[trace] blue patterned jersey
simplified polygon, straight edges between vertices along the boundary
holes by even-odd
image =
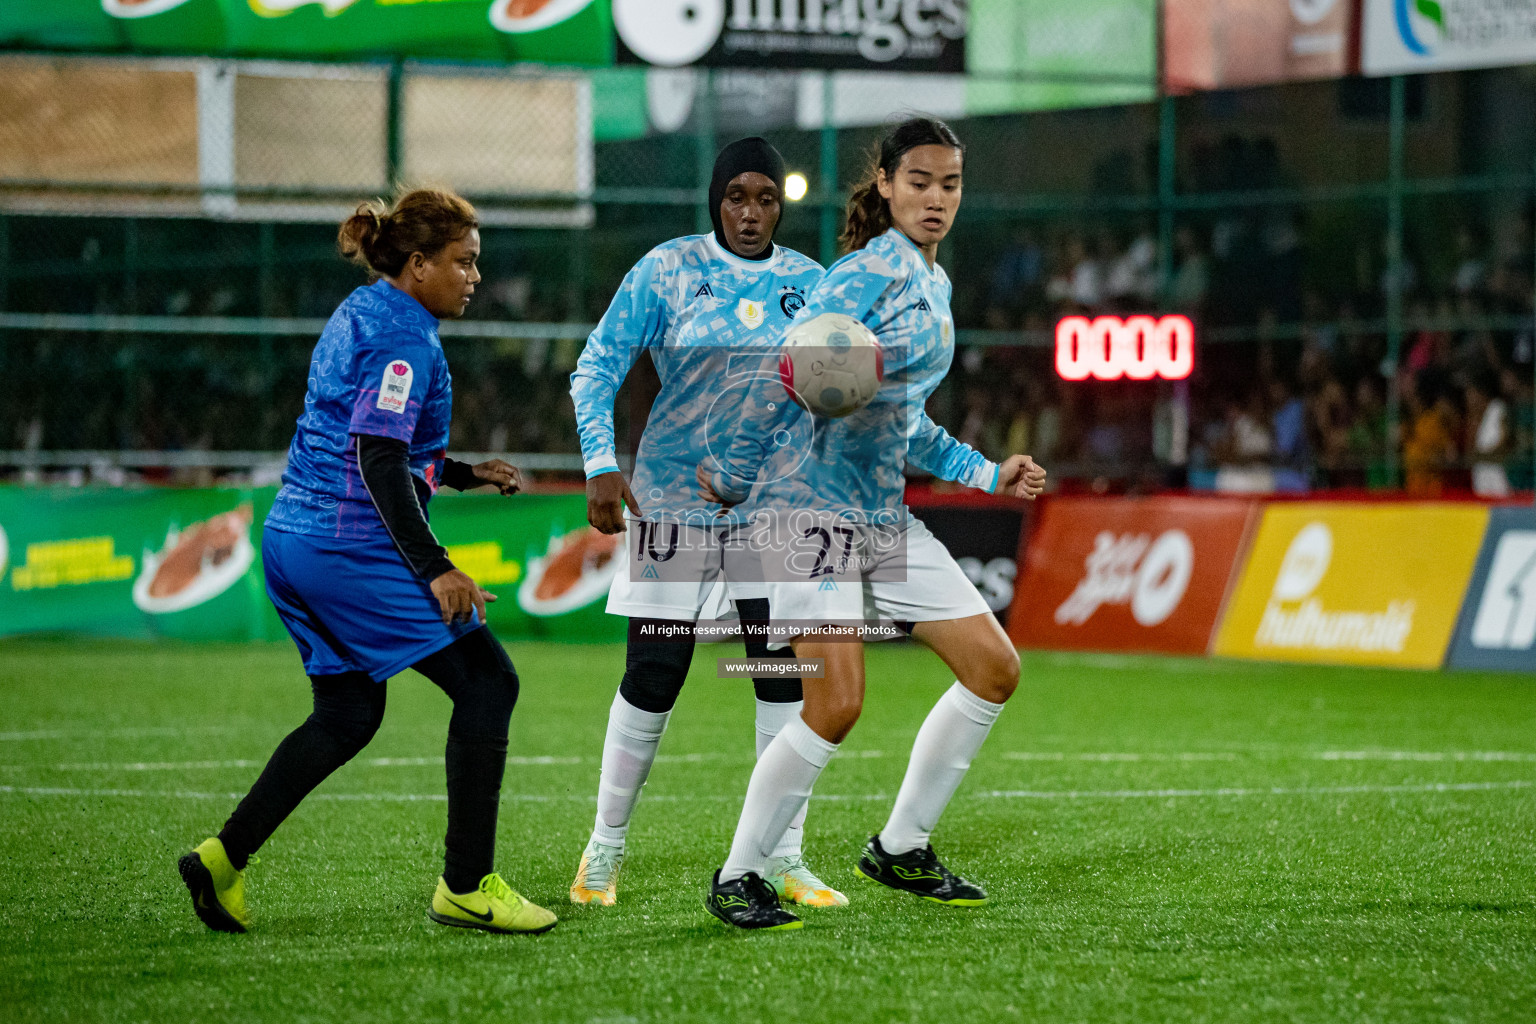
[[[631,488],[643,513],[710,523],[716,510],[697,497],[696,469],[705,455],[733,437],[749,383],[757,373],[776,378],[775,349],[824,269],[810,258],[778,245],[768,260],[746,261],[725,250],[712,234],[680,237],[655,247],[630,270],[580,356],[570,381],[587,477],[616,469],[613,406],[618,389],[642,351],[649,349],[661,382],[639,445]]]
[[[369,286],[358,288],[332,314],[316,346],[310,367],[304,411],[298,421],[281,487],[265,523],[268,527],[288,532],[348,539],[388,538],[387,529],[370,499],[359,470],[354,433],[404,440],[409,446],[411,474],[417,479],[417,494],[426,499],[436,490],[448,441],[452,402],[450,374],[437,332],[438,322],[419,302],[382,279]]]
[[[772,440],[808,421],[814,429],[809,452],[798,471],[772,485],[767,497],[775,508],[807,508],[851,513],[879,521],[903,521],[904,467],[908,464],[940,478],[991,491],[995,486],[999,467],[970,446],[954,438],[928,416],[923,405],[949,370],[954,352],[954,327],[950,309],[951,283],[941,266],[929,267],[919,248],[894,227],[833,265],[809,296],[802,318],[833,312],[860,319],[877,337],[882,347],[885,376],[877,395],[868,406],[840,419],[815,418],[784,398],[783,386],[764,380],[755,385],[717,479],[728,497],[740,497],[754,481],[764,478],[763,466],[770,457],[777,458]]]

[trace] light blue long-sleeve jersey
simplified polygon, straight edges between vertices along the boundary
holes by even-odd
[[[763,379],[755,384],[737,430],[716,474],[717,492],[730,498],[742,497],[764,473],[764,462],[778,454],[773,441],[809,419],[814,430],[809,450],[796,472],[772,483],[758,499],[780,509],[806,508],[836,511],[880,521],[903,521],[904,467],[909,464],[939,478],[990,491],[995,488],[1000,467],[934,423],[923,406],[950,368],[954,350],[954,331],[950,305],[952,286],[942,267],[928,265],[919,248],[894,227],[833,265],[809,296],[801,319],[831,312],[853,316],[871,329],[883,349],[885,378],[875,398],[865,407],[842,419],[815,418],[784,398],[783,386]]]
[[[819,263],[779,245],[768,260],[745,260],[725,250],[712,234],[680,237],[655,247],[630,270],[598,326],[589,337],[570,381],[587,477],[616,469],[613,405],[624,378],[644,350],[651,352],[661,384],[639,444],[631,487],[645,517],[664,516],[710,524],[718,507],[705,504],[697,495],[696,468],[711,450],[718,450],[734,436],[748,385],[754,373],[774,374],[776,352],[790,323],[824,272]]]

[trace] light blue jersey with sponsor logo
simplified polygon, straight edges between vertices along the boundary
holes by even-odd
[[[680,237],[655,247],[630,270],[598,326],[590,335],[570,381],[587,477],[616,470],[613,406],[616,393],[641,352],[649,350],[662,383],[639,444],[631,488],[644,514],[709,524],[716,509],[698,498],[695,471],[702,459],[732,439],[749,385],[755,373],[776,379],[776,350],[806,297],[824,274],[821,265],[797,252],[775,245],[772,257],[759,261],[743,260],[723,248],[713,234]]]
[[[723,471],[718,480],[730,497],[741,497],[756,481],[769,479],[764,465],[783,456],[774,443],[810,422],[813,429],[809,450],[796,471],[758,489],[757,503],[780,509],[804,508],[849,513],[879,521],[904,521],[904,466],[909,465],[938,477],[989,491],[996,486],[998,466],[933,422],[923,406],[950,368],[954,351],[954,327],[950,308],[951,284],[942,267],[928,265],[919,248],[894,227],[833,265],[808,297],[801,319],[836,312],[858,319],[873,331],[882,346],[885,378],[876,396],[868,406],[840,419],[816,418],[786,399],[782,384],[762,379],[754,386],[736,433],[721,463]]]

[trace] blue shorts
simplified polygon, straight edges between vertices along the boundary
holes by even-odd
[[[263,531],[262,550],[267,592],[300,652],[307,675],[324,675],[361,671],[380,683],[483,625],[476,614],[469,623],[443,624],[439,605],[427,584],[412,571],[387,536],[374,540],[346,540],[291,533],[269,527]]]

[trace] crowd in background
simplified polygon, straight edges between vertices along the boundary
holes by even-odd
[[[1491,496],[1532,485],[1532,210],[1528,200],[1511,204],[1411,209],[1399,262],[1391,262],[1381,214],[1270,203],[1180,214],[1171,226],[1171,261],[1161,265],[1157,221],[1141,215],[1094,218],[1065,214],[1012,224],[963,225],[941,254],[955,283],[954,312],[960,331],[982,331],[986,345],[961,345],[951,377],[930,402],[933,418],[992,457],[1025,450],[1052,467],[1060,486],[1118,490],[1181,486],[1284,490],[1401,486],[1417,496],[1469,489]],[[300,409],[312,336],[211,338],[59,333],[0,335],[8,361],[40,386],[12,396],[1,449],[247,450],[283,448]],[[40,281],[37,295],[13,285],[10,308],[181,316],[325,316],[358,281],[316,232],[314,263],[268,276],[210,266],[145,277],[129,289],[120,275],[81,276],[75,288]],[[446,340],[456,379],[453,445],[457,450],[576,453],[578,446],[566,388],[582,342],[572,339]],[[1159,310],[1187,313],[1197,324],[1197,370],[1185,388],[1162,382],[1062,382],[1055,376],[1050,345],[1053,326],[1064,314],[1128,314]],[[625,262],[612,252],[589,286],[576,289],[547,253],[520,252],[513,238],[486,231],[486,278],[471,315],[487,320],[579,323],[599,316]],[[1272,141],[1233,136],[1196,152],[1186,185],[1208,191],[1272,190],[1287,184]],[[1401,292],[1400,359],[1391,363],[1387,327],[1392,294]],[[103,257],[103,242],[77,221],[82,268]],[[621,428],[645,418],[625,394],[618,410]]]
[[[1532,349],[1533,249],[1531,204],[1507,210],[1499,233],[1454,210],[1435,210],[1405,230],[1400,261],[1389,262],[1384,223],[1340,224],[1323,212],[1273,205],[1182,218],[1173,225],[1171,263],[1161,267],[1154,223],[1030,226],[1012,234],[981,289],[957,285],[957,318],[999,332],[1020,332],[1042,348],[966,352],[957,363],[957,385],[934,417],[991,455],[1027,450],[1090,486],[1146,488],[1175,483],[1236,489],[1380,488],[1397,485],[1420,497],[1467,488],[1492,497],[1532,485]],[[1160,310],[1186,313],[1197,324],[1197,371],[1185,393],[1166,384],[1056,381],[1051,360],[1051,329],[1062,316],[1141,313]],[[1230,139],[1212,149],[1209,188],[1273,188],[1282,183],[1271,144]],[[1395,367],[1388,345],[1389,298],[1401,283],[1403,329]],[[1392,430],[1389,404],[1400,413]]]
[[[1198,371],[1190,383],[1187,461],[1171,450],[1174,391],[1170,385],[1056,381],[1049,348],[973,350],[957,362],[958,400],[936,417],[991,454],[1022,450],[1072,466],[1072,473],[1121,485],[1150,486],[1145,463],[1187,464],[1192,482],[1241,488],[1385,487],[1395,479],[1417,496],[1470,488],[1490,496],[1530,486],[1532,454],[1532,273],[1528,218],[1516,251],[1499,256],[1463,227],[1455,238],[1456,260],[1442,270],[1421,269],[1410,252],[1398,271],[1408,280],[1399,361],[1394,369],[1388,350],[1385,261],[1362,252],[1354,287],[1332,293],[1306,286],[1298,270],[1297,233],[1278,218],[1260,233],[1241,225],[1178,226],[1166,308],[1190,315],[1199,327]],[[1149,230],[1125,236],[1066,231],[1049,238],[1022,232],[997,265],[981,319],[994,331],[1020,331],[1039,342],[1064,315],[1128,314],[1160,309],[1155,239]],[[1262,257],[1235,252],[1234,239],[1257,233]],[[1389,436],[1388,402],[1400,409],[1399,428]],[[1248,317],[1231,300],[1232,292],[1246,292]]]

